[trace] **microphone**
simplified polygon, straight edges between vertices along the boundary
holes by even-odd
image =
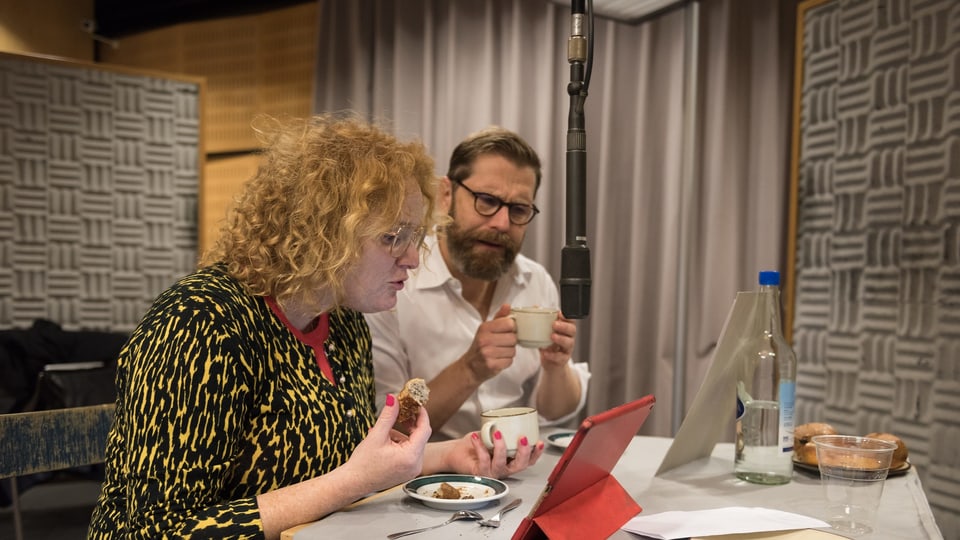
[[[572,0],[571,5],[572,16],[570,37],[568,41],[568,60],[570,64],[570,82],[567,88],[570,100],[566,149],[566,243],[562,250],[560,288],[561,311],[565,317],[572,319],[584,318],[589,314],[591,278],[589,249],[586,244],[586,141],[584,107],[589,79],[585,74],[585,64],[587,60],[588,43],[584,32],[585,0]]]

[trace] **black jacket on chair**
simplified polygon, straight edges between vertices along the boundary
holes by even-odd
[[[116,398],[115,374],[118,354],[128,337],[125,333],[86,330],[76,331],[63,330],[56,322],[37,318],[29,329],[14,329],[0,330],[0,414],[83,406],[114,402]],[[103,464],[97,464],[68,470],[72,477],[93,480],[102,480]],[[16,478],[18,489],[21,493],[33,486],[47,481],[54,477],[55,473],[39,473]],[[3,481],[0,485],[0,507],[10,506],[10,499],[7,483]],[[58,364],[58,369],[45,370],[52,364]],[[69,363],[78,363],[74,369]]]

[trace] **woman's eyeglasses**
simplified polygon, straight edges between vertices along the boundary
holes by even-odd
[[[426,234],[426,227],[414,227],[406,225],[400,225],[395,231],[382,234],[381,241],[388,249],[389,253],[392,257],[399,258],[408,250],[411,245],[415,245],[419,249]]]
[[[476,192],[468,187],[460,180],[452,180],[462,187],[474,197],[475,209],[480,216],[489,217],[494,215],[505,205],[508,209],[508,214],[510,222],[516,225],[523,225],[527,224],[539,213],[539,209],[535,205],[531,205],[520,203],[509,203],[491,194],[480,192]]]

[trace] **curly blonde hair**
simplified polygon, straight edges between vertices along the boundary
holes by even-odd
[[[434,163],[421,141],[402,142],[382,129],[352,115],[317,115],[308,120],[282,122],[275,119],[265,119],[269,126],[257,130],[268,137],[261,164],[231,209],[214,248],[203,257],[203,264],[225,263],[228,272],[244,284],[249,294],[273,297],[280,300],[303,294],[312,294],[322,287],[332,291],[337,305],[342,302],[346,272],[359,260],[365,242],[396,227],[401,217],[405,196],[415,183],[424,199],[425,213],[422,224],[428,228],[434,226],[437,178],[434,173]]]

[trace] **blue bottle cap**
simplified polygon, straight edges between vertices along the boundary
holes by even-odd
[[[780,282],[780,273],[777,271],[760,271],[759,274],[759,285],[763,286],[764,285],[779,286]]]

